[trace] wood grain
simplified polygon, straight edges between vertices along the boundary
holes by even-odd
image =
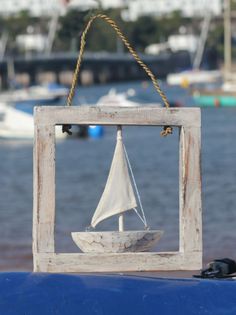
[[[166,126],[164,125],[198,127],[200,126],[200,110],[197,108],[171,108],[169,109],[143,106],[133,107],[122,107],[94,106],[96,107],[88,106],[75,106],[71,107],[63,106],[41,106],[39,107],[35,107],[34,112],[36,124],[46,125],[45,124],[53,125],[60,124],[74,124],[97,125],[153,125]]]
[[[155,271],[187,270],[197,270],[201,268],[201,252],[186,253],[172,252],[163,252],[161,253],[127,253],[105,254],[78,254],[74,253],[46,254],[35,254],[35,271],[46,272],[112,272]]]

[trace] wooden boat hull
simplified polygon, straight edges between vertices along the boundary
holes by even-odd
[[[111,253],[134,252],[141,252],[148,251],[158,242],[164,232],[160,230],[146,230],[144,231],[127,231],[121,232],[117,231],[89,232],[71,232],[72,238],[81,251],[87,253]]]

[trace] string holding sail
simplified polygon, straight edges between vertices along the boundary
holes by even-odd
[[[117,141],[110,170],[104,191],[97,207],[94,214],[91,222],[91,226],[94,227],[101,221],[114,215],[120,214],[126,211],[131,210],[137,206],[137,204],[130,177],[122,140],[121,128],[119,128],[117,132]]]

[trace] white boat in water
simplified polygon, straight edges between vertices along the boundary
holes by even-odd
[[[22,139],[32,138],[33,136],[34,130],[34,126],[33,119],[32,115],[28,114],[18,110],[11,106],[9,106],[5,103],[1,102],[3,103],[0,103],[0,138],[7,138]]]
[[[117,140],[113,158],[105,188],[91,221],[91,227],[95,228],[97,224],[106,219],[114,216],[118,216],[119,227],[119,231],[96,231],[72,232],[72,237],[77,246],[84,252],[98,253],[105,252],[109,253],[128,252],[135,252],[148,251],[161,237],[163,231],[159,230],[149,230],[142,206],[140,198],[129,161],[128,157],[122,138],[122,131],[121,126],[118,126],[117,135]],[[131,210],[138,215],[144,225],[144,230],[130,231],[124,231],[124,215],[126,212]],[[138,197],[139,204],[141,211],[137,211],[137,203],[132,184],[132,180]],[[129,170],[131,175],[132,179],[130,177]]]
[[[63,87],[57,86],[51,86],[43,85],[41,86],[31,86],[31,87],[12,90],[5,92],[0,93],[0,99],[2,102],[13,103],[15,104],[20,103],[31,103],[39,105],[42,104],[47,104],[60,100],[61,98],[66,96],[68,92],[68,89]]]
[[[0,106],[0,138],[5,139],[33,139],[34,135],[34,121],[32,115],[24,112],[13,107],[1,101]],[[56,126],[56,134],[57,138],[65,138],[65,134],[62,133],[60,126]]]
[[[192,67],[192,69],[184,71],[177,73],[171,73],[167,75],[167,82],[169,85],[187,87],[191,85],[199,84],[204,83],[211,83],[220,81],[222,78],[222,72],[219,70],[206,70],[200,68],[202,60],[209,29],[211,20],[211,14],[206,7],[206,11],[203,23],[202,24],[202,28],[201,33]]]
[[[146,105],[150,106],[161,107],[161,104],[157,103],[148,103],[142,104],[139,102],[129,99],[131,97],[135,96],[136,93],[134,89],[129,89],[125,92],[123,92],[117,93],[116,89],[112,88],[111,88],[108,93],[100,98],[99,99],[96,105],[99,106],[110,106],[129,107],[133,107],[142,105]]]
[[[44,86],[34,86],[27,88],[14,90],[0,93],[0,138],[23,139],[32,139],[34,135],[33,108],[34,105],[47,104],[53,103],[66,95],[69,89],[55,85],[46,85]],[[59,129],[59,127],[56,127],[56,134],[58,138],[65,138],[65,134],[62,133]]]
[[[217,70],[204,70],[195,69],[191,70],[185,71],[178,73],[173,73],[168,75],[167,78],[167,82],[169,85],[186,86],[197,84],[206,83],[213,83],[218,81],[222,78],[222,74],[221,71]]]
[[[126,92],[122,93],[118,93],[117,94],[116,89],[113,88],[109,90],[108,94],[105,95],[100,98],[99,99],[96,105],[99,106],[121,106],[132,107],[141,105],[137,103],[132,101],[127,98],[128,96],[132,96],[136,93],[135,92],[132,88],[132,91],[131,89]]]

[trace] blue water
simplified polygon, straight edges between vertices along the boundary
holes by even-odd
[[[204,250],[204,262],[224,256],[236,258],[236,225],[236,108],[202,108],[202,183]],[[70,231],[82,230],[89,225],[92,214],[95,209],[106,180],[115,144],[115,127],[106,127],[104,137],[98,140],[67,139],[63,141],[58,141],[56,147],[56,212],[56,245],[57,251],[78,251],[70,237]],[[174,134],[166,138],[160,137],[161,128],[153,127],[124,127],[124,140],[134,172],[148,221],[152,228],[163,229],[165,234],[157,246],[157,250],[176,250],[178,246],[178,130],[174,130]],[[0,270],[32,270],[31,243],[32,215],[32,183],[33,179],[32,170],[32,141],[6,141],[0,140],[0,247]],[[135,98],[144,103],[149,102],[159,102],[155,91],[150,85],[144,88],[140,82],[114,85],[118,91],[125,91],[129,88],[134,88],[136,92]],[[95,103],[100,96],[108,92],[111,85],[85,87],[78,89],[74,103]],[[163,88],[171,101],[177,101],[186,106],[194,105],[191,97],[184,90],[170,88],[163,84]],[[126,218],[126,226],[132,228],[141,228],[141,223],[131,211]],[[117,229],[117,220],[113,218],[101,224],[101,228],[108,229]]]

